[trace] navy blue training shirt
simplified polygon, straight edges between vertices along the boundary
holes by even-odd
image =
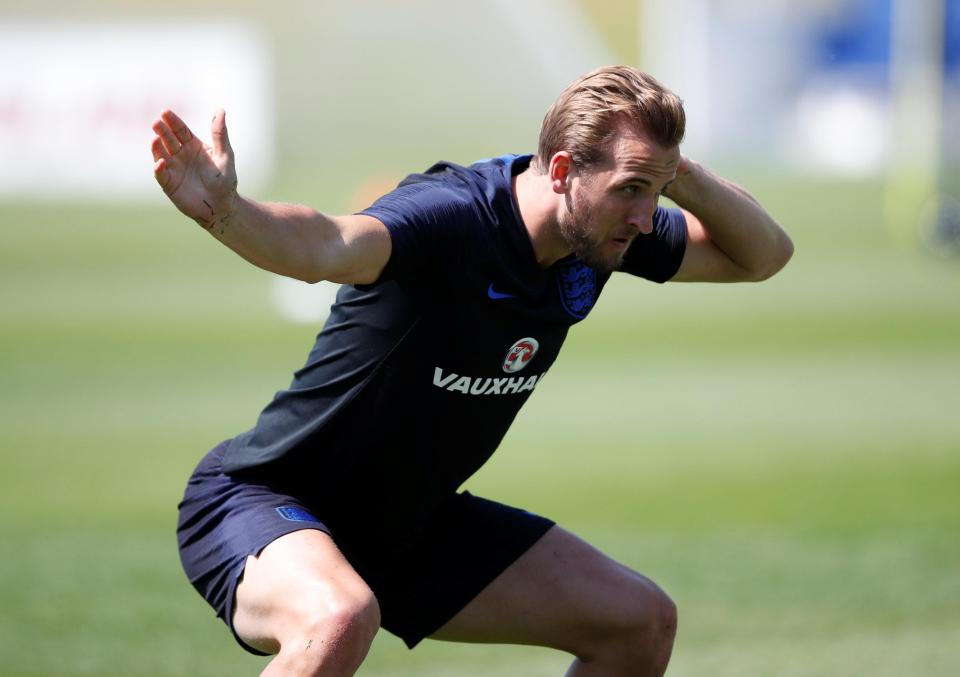
[[[230,441],[224,457],[224,469],[235,474],[282,463],[316,478],[316,489],[361,500],[372,497],[397,508],[399,520],[433,508],[481,466],[496,449],[519,410],[555,361],[570,326],[588,316],[609,277],[571,256],[541,270],[513,197],[512,178],[528,167],[532,156],[508,156],[476,163],[468,168],[443,162],[410,177],[363,212],[384,222],[392,238],[392,255],[379,280],[371,285],[343,286],[305,365],[296,373],[289,388],[276,394],[253,428]],[[652,234],[636,236],[620,269],[657,282],[667,281],[678,270],[686,244],[686,227],[680,210],[657,208]]]

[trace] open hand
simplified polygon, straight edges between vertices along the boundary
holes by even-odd
[[[230,145],[225,122],[225,112],[221,109],[216,112],[211,123],[212,146],[204,145],[174,112],[166,109],[152,125],[155,136],[151,145],[154,162],[154,176],[168,197],[180,211],[207,229],[222,234],[232,215],[237,197],[237,183],[233,151]]]

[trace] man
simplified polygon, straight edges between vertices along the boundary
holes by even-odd
[[[205,147],[175,114],[166,110],[154,124],[155,177],[173,203],[226,245],[259,267],[306,281],[331,280],[345,284],[306,364],[264,410],[254,428],[214,448],[196,468],[180,508],[179,540],[184,567],[191,581],[249,651],[275,655],[263,675],[351,675],[358,668],[381,624],[412,647],[422,639],[533,644],[564,650],[575,656],[568,675],[662,675],[670,658],[677,616],[671,599],[647,578],[615,562],[545,518],[456,490],[494,452],[518,410],[554,361],[569,327],[586,316],[614,270],[655,280],[736,281],[765,279],[785,265],[793,250],[788,236],[751,196],[679,154],[686,120],[680,100],[650,76],[626,66],[595,70],[570,85],[546,113],[536,156],[504,156],[465,168],[444,162],[408,179],[358,215],[328,216],[302,206],[253,202],[239,195],[223,111],[212,122],[213,147]],[[683,209],[660,209],[659,195],[666,194]]]

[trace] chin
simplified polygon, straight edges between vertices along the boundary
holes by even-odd
[[[603,255],[595,251],[585,252],[582,254],[578,254],[579,258],[590,267],[601,273],[610,273],[620,268],[624,257],[623,253],[619,253],[615,255]]]

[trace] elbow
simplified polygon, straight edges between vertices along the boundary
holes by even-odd
[[[267,268],[273,272],[282,276],[310,284],[314,284],[324,279],[316,270],[308,267],[296,266],[283,266],[285,267]]]
[[[784,232],[777,245],[767,258],[766,265],[755,271],[750,281],[758,282],[766,280],[772,277],[785,267],[792,257],[794,252],[794,246],[792,241]]]
[[[281,271],[275,271],[282,275],[310,284],[315,284],[327,279],[319,270],[313,267],[299,267],[295,268],[291,268]]]
[[[346,284],[350,285],[359,284],[372,284],[378,279],[378,275],[358,270],[345,268],[334,270],[325,270],[321,271],[316,269],[301,272],[293,276],[300,280],[310,284],[326,281],[336,284]]]
[[[296,266],[291,268],[288,276],[309,284],[315,284],[324,281],[335,281],[336,271],[330,270],[328,265],[322,260],[312,258],[297,262]]]

